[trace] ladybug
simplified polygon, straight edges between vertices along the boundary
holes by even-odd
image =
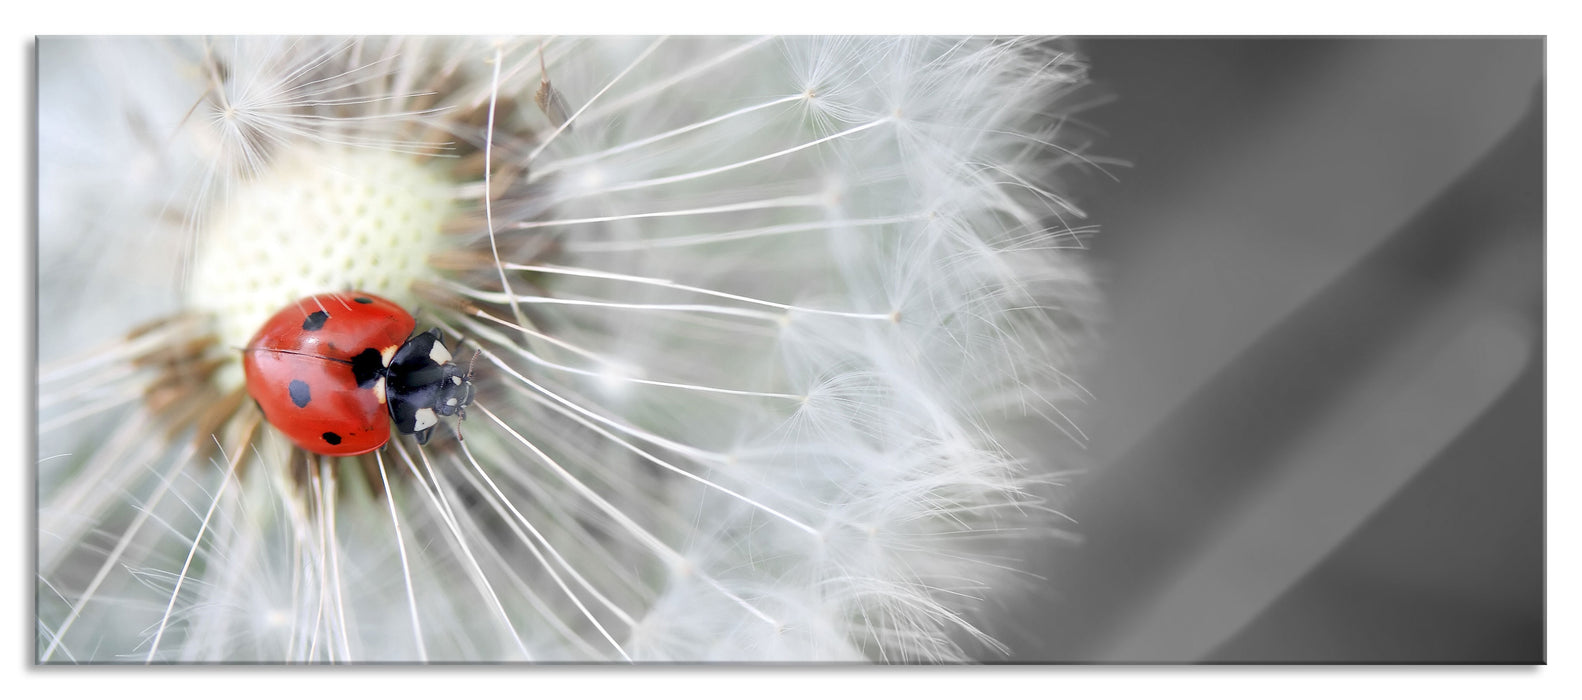
[[[414,435],[419,445],[426,444],[441,416],[465,417],[465,407],[471,403],[474,391],[469,372],[453,362],[437,328],[412,336],[416,320],[396,303],[363,291],[312,295],[285,307],[267,321],[242,351],[248,393],[259,405],[268,421],[303,449],[323,455],[346,456],[368,453],[388,443],[392,421],[399,433]]]

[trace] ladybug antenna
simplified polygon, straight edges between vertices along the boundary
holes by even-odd
[[[466,418],[466,404],[461,404],[457,410],[457,421],[455,427],[457,435],[458,441],[464,441],[464,436],[462,432],[462,425]],[[467,373],[464,377],[464,381],[470,383],[476,361],[481,352],[481,348],[474,351],[474,355],[469,362]]]

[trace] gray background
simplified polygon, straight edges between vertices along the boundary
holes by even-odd
[[[1083,383],[1094,395],[1081,420],[1091,439],[1081,476],[1062,505],[1082,543],[1054,543],[1030,571],[1027,597],[1007,606],[990,630],[1012,646],[1011,662],[1151,662],[1540,663],[1544,658],[1544,454],[1543,447],[1544,41],[1538,38],[1220,39],[1082,39],[1099,91],[1114,98],[1080,116],[1102,131],[1090,152],[1130,161],[1113,182],[1097,174],[1073,184],[1101,233],[1089,243],[1106,291],[1110,319]]]

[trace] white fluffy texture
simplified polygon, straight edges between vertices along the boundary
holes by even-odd
[[[241,184],[212,215],[195,260],[187,307],[216,316],[220,342],[229,347],[244,347],[259,327],[285,303],[322,291],[350,288],[401,292],[426,274],[428,256],[443,247],[442,227],[450,208],[450,191],[438,173],[401,154],[365,150],[349,151],[338,148],[308,147],[281,153],[266,174]],[[412,307],[416,300],[409,294],[391,294],[394,301]]]
[[[538,41],[220,41],[207,49],[236,56],[226,80],[341,108],[336,117],[177,124],[204,87],[203,48],[119,40],[42,40],[41,334],[93,334],[110,343],[137,313],[109,297],[88,316],[61,319],[45,312],[65,297],[51,257],[85,239],[141,247],[152,269],[180,269],[183,240],[203,243],[223,191],[286,177],[304,162],[279,156],[332,143],[398,160],[415,148],[388,125],[440,126],[453,140],[491,149],[491,186],[505,193],[483,210],[481,178],[453,182],[455,245],[486,246],[492,220],[502,262],[535,267],[508,273],[513,300],[501,293],[495,271],[476,278],[429,270],[425,280],[530,320],[532,331],[435,308],[423,318],[480,346],[478,400],[465,425],[465,451],[396,440],[380,455],[395,496],[374,498],[351,470],[317,461],[306,492],[284,475],[285,448],[269,431],[232,454],[247,468],[240,480],[151,429],[143,405],[131,399],[102,408],[112,432],[81,445],[79,401],[65,396],[81,366],[43,372],[40,483],[40,648],[50,660],[812,660],[941,661],[999,652],[974,630],[975,600],[996,595],[1023,551],[1042,545],[1052,521],[1028,490],[1063,466],[1046,455],[1033,467],[1003,433],[1006,420],[1040,414],[1070,432],[1062,411],[1075,387],[1062,373],[1082,335],[1089,289],[1054,176],[1078,159],[1062,146],[1059,98],[1082,81],[1081,67],[1049,41],[927,38],[685,39],[556,39],[546,46],[550,77],[574,117],[560,132],[532,104],[539,85]],[[169,190],[131,191],[123,226],[77,230],[53,216],[57,202],[95,193],[97,180],[50,175],[62,143],[118,161],[128,146],[116,129],[53,130],[96,119],[118,124],[135,112],[176,137],[153,148]],[[137,56],[180,56],[148,77],[169,101],[123,112],[84,113],[72,89],[49,82],[93,64],[82,56],[109,48]],[[494,99],[497,126],[447,119]],[[420,97],[440,75],[447,86],[431,113]],[[180,285],[153,274],[138,283],[168,286],[181,309]],[[131,75],[108,90],[141,94],[142,79]],[[324,247],[353,250],[336,232],[319,232]],[[170,206],[194,224],[161,223]],[[231,424],[219,441],[232,446],[243,426]],[[190,79],[189,91],[167,88],[173,74]]]

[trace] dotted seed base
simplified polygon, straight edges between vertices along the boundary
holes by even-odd
[[[440,246],[444,219],[450,214],[452,186],[432,168],[398,153],[311,147],[281,154],[259,177],[242,181],[201,231],[190,297],[192,307],[213,313],[223,346],[241,349],[261,324],[284,304],[310,294],[351,289],[369,290],[410,308],[416,304],[409,287],[424,272],[428,256]],[[241,385],[240,371],[231,365],[216,379],[227,388]]]

